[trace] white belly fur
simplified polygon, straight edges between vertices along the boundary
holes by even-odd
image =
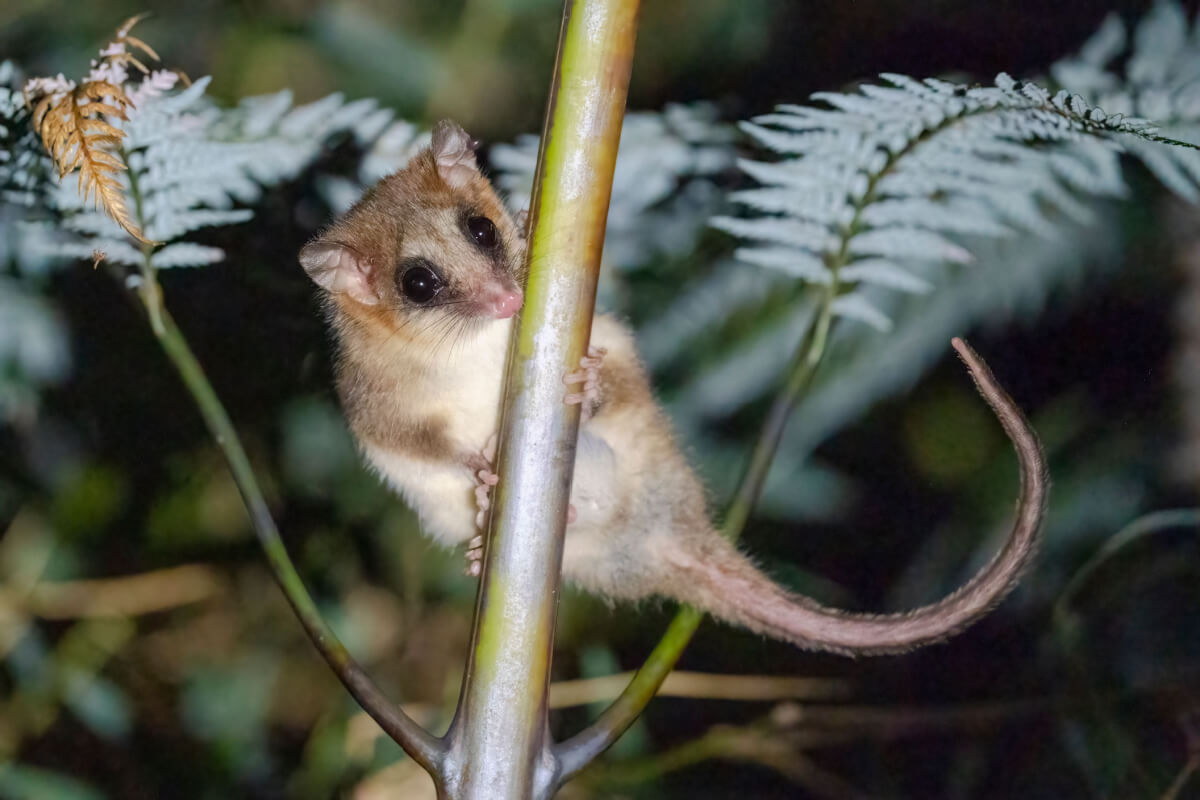
[[[363,448],[366,457],[384,479],[418,515],[424,533],[450,548],[465,542],[477,534],[475,527],[474,481],[466,465],[455,466],[414,458],[368,445]]]
[[[417,513],[424,533],[445,546],[461,545],[479,533],[474,523],[477,509],[474,495],[475,481],[467,465],[418,458],[363,442],[363,454],[390,487]],[[503,368],[510,325],[496,324],[467,349],[472,355],[448,360],[435,384],[457,387],[450,395],[437,398],[409,386],[405,397],[410,404],[423,405],[431,401],[453,424],[447,435],[465,452],[480,452],[497,429]],[[568,576],[587,584],[586,576],[605,562],[600,558],[620,489],[617,484],[617,456],[610,444],[595,431],[583,430],[578,443],[571,499],[578,517],[568,528],[564,553],[564,570]],[[598,316],[592,340],[604,347],[612,329],[627,337],[617,324]]]

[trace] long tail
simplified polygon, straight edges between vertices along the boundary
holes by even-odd
[[[1002,600],[1013,587],[1035,554],[1048,491],[1048,478],[1040,442],[1017,406],[1001,387],[983,360],[961,339],[951,341],[976,382],[977,389],[991,407],[1017,451],[1021,474],[1021,490],[1014,526],[1002,550],[965,585],[941,601],[909,612],[885,615],[857,614],[826,608],[805,597],[785,591],[768,578],[722,536],[703,543],[704,552],[672,552],[669,557],[684,574],[685,580],[676,582],[691,587],[681,599],[735,624],[803,647],[851,655],[901,652],[946,638],[964,629]]]

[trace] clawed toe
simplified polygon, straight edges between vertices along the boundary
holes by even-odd
[[[465,555],[466,559],[466,563],[464,567],[464,574],[473,577],[478,577],[481,572],[484,539],[482,535],[477,535],[470,540],[467,544],[467,549]]]
[[[602,364],[602,359],[606,351],[602,348],[589,346],[587,356],[580,359],[580,370],[569,373],[563,377],[563,384],[570,386],[577,384],[583,384],[580,391],[569,392],[564,397],[564,403],[570,405],[581,404],[581,419],[586,422],[591,416],[599,400],[599,369]]]
[[[482,529],[486,522],[486,513],[490,508],[490,489],[498,483],[498,475],[488,470],[480,470],[476,473],[477,483],[474,491],[477,510],[475,521],[476,527]]]
[[[485,529],[491,504],[490,491],[499,483],[499,475],[492,470],[492,465],[496,452],[496,435],[489,438],[482,452],[468,459],[475,482],[474,495],[477,512],[474,519],[475,527],[481,531]],[[465,574],[478,577],[481,571],[481,563],[483,551],[483,536],[477,535],[467,543]]]

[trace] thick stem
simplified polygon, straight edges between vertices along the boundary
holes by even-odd
[[[409,755],[431,773],[439,769],[444,750],[443,742],[431,736],[386,697],[350,654],[321,616],[290,559],[245,452],[228,415],[179,329],[162,302],[161,292],[148,256],[139,293],[157,339],[178,372],[201,414],[214,440],[224,455],[275,577],[309,637],[353,697]]]
[[[451,744],[442,792],[458,800],[513,800],[552,795],[558,770],[549,746],[547,696],[565,523],[578,429],[579,406],[565,406],[563,376],[577,368],[589,338],[594,299],[636,31],[637,0],[567,0],[534,189],[525,304],[511,351],[500,438],[497,490],[485,555],[472,652],[456,717],[447,736]]]

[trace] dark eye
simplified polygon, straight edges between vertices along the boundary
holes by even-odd
[[[499,239],[497,229],[491,220],[483,216],[472,216],[467,219],[466,226],[474,242],[483,249],[490,250],[497,246]]]
[[[440,292],[444,285],[442,279],[430,268],[423,264],[417,264],[403,271],[399,282],[402,293],[411,301],[420,304],[428,303]]]

